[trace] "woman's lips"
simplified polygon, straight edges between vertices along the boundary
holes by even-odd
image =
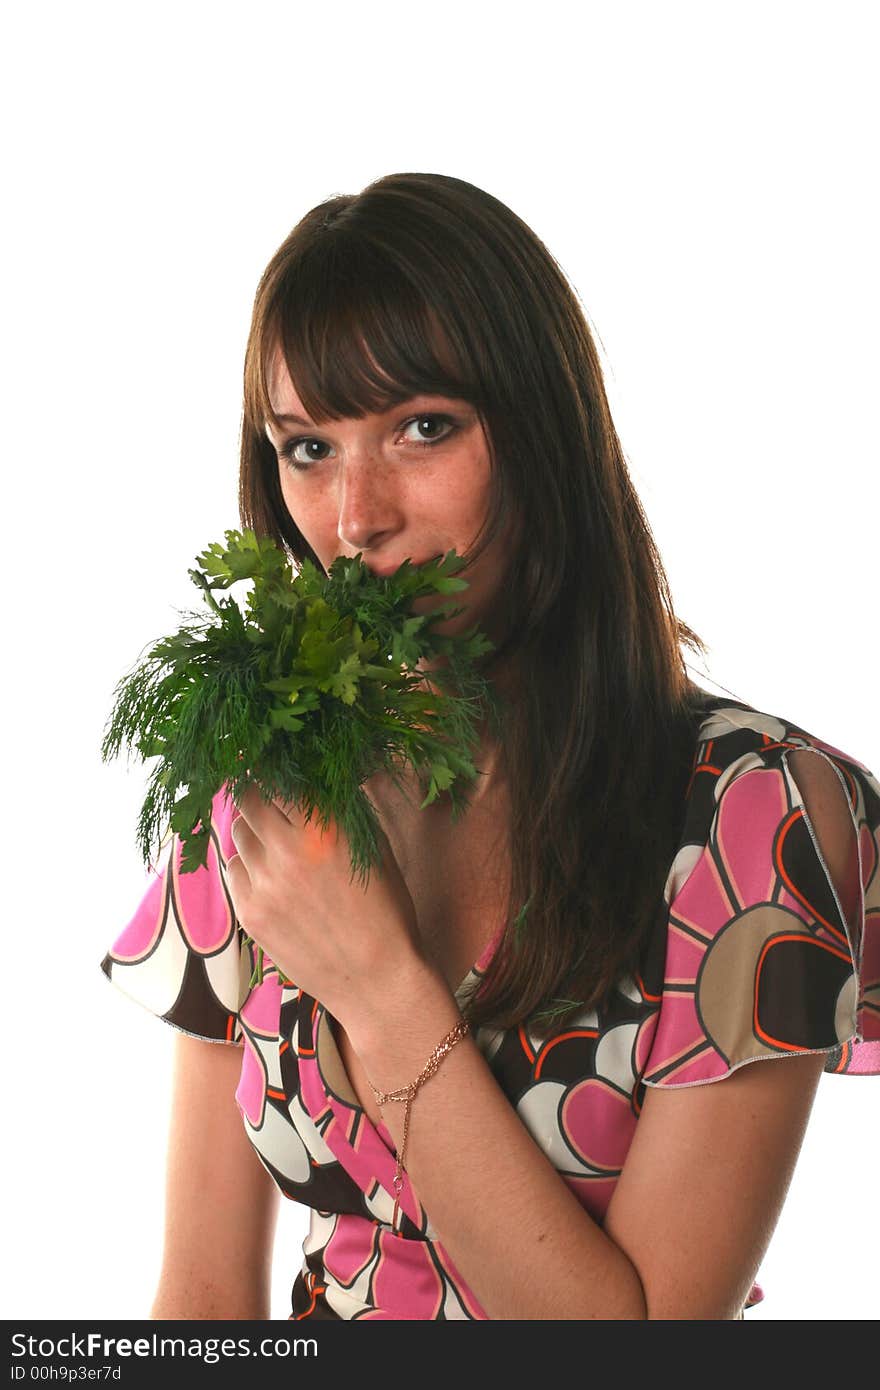
[[[396,572],[404,561],[402,560],[393,564],[377,565],[363,558],[363,562],[370,571],[375,575],[379,577],[388,577]],[[443,559],[443,555],[434,555],[421,560],[410,560],[411,565],[416,568],[435,560]]]

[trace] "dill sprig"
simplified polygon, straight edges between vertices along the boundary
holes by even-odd
[[[188,573],[203,594],[209,613],[183,612],[179,631],[154,643],[116,687],[100,751],[105,762],[118,755],[123,743],[143,760],[156,759],[138,822],[137,842],[147,867],[154,847],[175,833],[182,845],[180,872],[191,872],[207,864],[213,798],[222,787],[237,806],[248,787],[256,785],[265,803],[280,797],[326,828],[333,819],[349,838],[352,872],[366,885],[371,867],[381,865],[376,814],[361,785],[382,768],[400,785],[399,763],[415,768],[425,796],[420,809],[448,791],[455,820],[467,805],[460,784],[479,775],[470,758],[477,742],[476,722],[487,716],[499,730],[500,699],[473,663],[494,646],[476,627],[454,637],[435,633],[434,625],[463,611],[452,599],[425,616],[411,613],[412,602],[426,594],[453,594],[468,587],[456,574],[465,562],[451,549],[444,558],[416,567],[407,559],[390,577],[375,576],[357,557],[337,557],[326,575],[306,559],[295,574],[284,550],[250,530],[227,530],[224,544],[210,544]],[[214,594],[241,581],[253,581],[245,606]],[[419,661],[445,655],[447,664],[426,676],[416,670]]]

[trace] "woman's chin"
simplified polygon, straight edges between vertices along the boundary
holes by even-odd
[[[450,597],[456,600],[457,596],[438,594],[430,594],[414,600],[409,608],[412,614],[419,616],[435,612],[450,603]],[[467,611],[465,610],[450,618],[443,619],[432,625],[431,631],[445,633],[460,632],[467,624]],[[464,608],[464,603],[456,602],[455,606]]]

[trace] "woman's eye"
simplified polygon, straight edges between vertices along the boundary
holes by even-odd
[[[403,433],[415,427],[420,437],[410,437],[406,442],[421,447],[430,447],[449,438],[459,426],[449,417],[442,414],[429,412],[413,417],[401,427]],[[279,454],[293,470],[306,471],[313,464],[323,461],[323,456],[314,451],[330,447],[325,442],[315,437],[300,436],[287,441],[279,449]],[[445,427],[443,432],[435,437],[425,437],[422,431],[426,425],[433,436],[439,427]]]
[[[450,426],[449,430],[437,438],[421,436],[411,441],[415,443],[427,446],[438,442],[442,439],[446,439],[456,428],[455,424],[449,417],[439,414],[427,413],[415,417],[403,427],[408,430],[411,425],[415,425],[419,429],[425,424],[436,427],[437,424]]]
[[[316,458],[310,451],[315,445],[320,448],[327,447],[322,440],[309,437],[302,437],[286,441],[278,451],[280,456],[286,460],[291,468],[304,471],[314,462],[319,462],[321,458]],[[302,448],[306,453],[306,457],[296,452]]]

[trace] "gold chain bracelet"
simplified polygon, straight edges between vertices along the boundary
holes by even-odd
[[[397,1163],[393,1184],[395,1199],[392,1221],[392,1230],[397,1232],[397,1224],[403,1181],[404,1161],[408,1134],[411,1103],[422,1084],[436,1072],[442,1060],[455,1045],[470,1031],[468,1022],[462,1018],[433,1050],[419,1076],[409,1085],[390,1092],[383,1093],[369,1083],[379,1106],[396,1101],[405,1103],[403,1135],[400,1149],[397,1156]]]

